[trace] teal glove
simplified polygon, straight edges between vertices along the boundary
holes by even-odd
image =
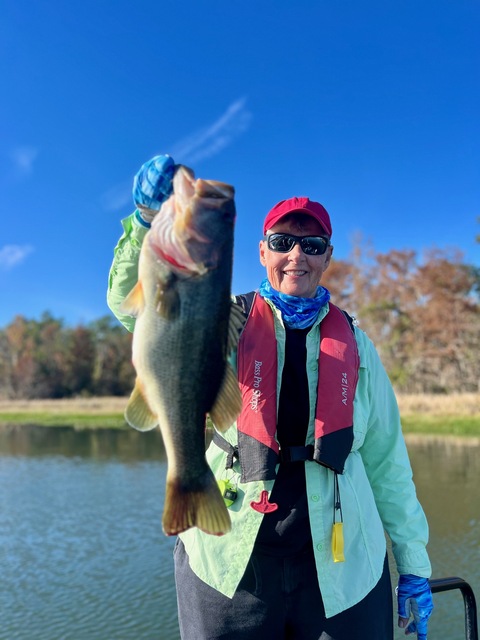
[[[398,616],[406,620],[399,620],[399,626],[406,627],[405,632],[408,635],[416,632],[418,640],[427,640],[428,621],[433,609],[433,602],[431,590],[428,579],[419,577],[411,574],[400,575],[398,585],[396,589],[398,604]],[[411,615],[413,615],[413,621],[406,626]]]
[[[143,226],[150,227],[153,218],[160,209],[162,204],[171,194],[173,190],[172,182],[175,169],[175,164],[172,158],[167,155],[158,155],[143,164],[139,171],[134,178],[133,187],[133,197],[135,205],[137,209],[135,213],[137,221]]]

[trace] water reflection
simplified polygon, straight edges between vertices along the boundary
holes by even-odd
[[[1,432],[0,441],[0,608],[2,615],[0,638],[14,640],[178,640],[172,555],[174,540],[163,535],[161,525],[166,467],[163,446],[158,434],[140,434],[135,432],[75,431],[68,429],[29,428]]]
[[[461,440],[455,439],[449,440],[436,438],[425,438],[412,440],[409,448],[415,480],[419,496],[428,511],[430,526],[439,537],[463,535],[471,524],[478,521],[480,517],[480,495],[479,490],[480,466],[480,447],[476,440],[467,445]]]
[[[0,638],[22,640],[178,640],[172,553],[174,540],[163,535],[161,525],[166,469],[165,453],[159,431],[140,433],[133,431],[75,431],[69,428],[22,427],[0,430],[0,608],[2,615]],[[441,439],[409,438],[408,445],[418,492],[430,523],[430,551],[435,577],[460,576],[469,582],[480,601],[480,444]],[[463,601],[459,592],[436,594],[429,639],[461,640],[465,637]],[[405,638],[403,632],[396,630],[395,639]]]
[[[0,429],[0,454],[18,456],[40,457],[48,455],[61,455],[67,457],[74,457],[100,459],[114,458],[124,461],[147,460],[154,460],[165,461],[166,457],[159,429],[143,433],[131,429],[125,430],[87,430],[77,430],[67,427],[46,428],[28,425]]]
[[[469,440],[452,438],[409,437],[407,441],[418,494],[427,515],[430,529],[429,552],[432,562],[434,578],[458,576],[470,583],[479,602],[480,595],[480,439]],[[465,639],[463,601],[460,591],[452,591],[434,595],[435,608],[429,638],[447,638],[451,640],[461,640]]]

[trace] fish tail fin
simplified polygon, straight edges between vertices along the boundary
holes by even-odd
[[[212,472],[208,471],[204,489],[197,491],[188,491],[183,488],[180,480],[167,477],[166,493],[162,524],[164,533],[169,536],[176,535],[194,526],[209,534],[220,536],[230,531],[231,527],[231,519]]]
[[[144,396],[141,384],[137,377],[135,384],[124,413],[125,419],[130,426],[140,431],[146,431],[154,429],[158,424],[158,418],[151,410]]]
[[[242,407],[242,399],[237,378],[231,366],[227,362],[224,378],[220,389],[216,399],[214,405],[209,412],[211,418],[215,426],[221,431],[225,431],[233,424],[240,412]]]

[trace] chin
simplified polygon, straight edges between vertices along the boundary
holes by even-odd
[[[307,298],[310,297],[314,297],[310,294],[298,289],[289,289],[282,292],[284,293],[291,296],[296,297],[303,297]]]

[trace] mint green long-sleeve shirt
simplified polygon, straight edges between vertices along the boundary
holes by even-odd
[[[344,474],[338,476],[342,507],[345,562],[334,562],[331,549],[334,473],[312,461],[304,462],[311,532],[318,578],[327,617],[335,615],[359,602],[368,594],[378,581],[382,573],[386,549],[386,534],[390,537],[398,573],[430,577],[431,569],[426,547],[428,539],[428,526],[423,510],[417,499],[411,468],[402,432],[397,402],[390,382],[374,346],[365,333],[356,327],[355,332],[360,358],[359,378],[354,401],[354,444],[346,461]],[[241,483],[239,471],[228,470],[228,479],[237,484],[238,498],[229,508],[232,522],[232,532],[222,537],[208,535],[193,527],[180,536],[185,545],[191,568],[202,580],[227,596],[232,597],[246,569],[262,519],[265,515],[251,508],[250,502],[258,500],[263,489],[270,494],[275,480]],[[133,330],[134,320],[118,311],[120,304],[136,282],[138,257],[146,230],[137,225],[131,216],[122,221],[124,232],[116,248],[109,279],[107,302],[114,314],[129,330]],[[310,402],[310,420],[305,444],[313,444],[321,321],[328,310],[328,304],[307,335],[307,372]],[[279,396],[285,352],[285,332],[280,312],[271,305],[273,310],[278,354],[277,398]],[[217,478],[225,478],[226,453],[212,442],[207,452],[207,460]],[[237,445],[237,429],[235,423],[222,436],[233,445]]]
[[[137,282],[138,276],[138,261],[142,243],[148,229],[140,225],[135,219],[135,214],[131,215],[122,220],[123,233],[114,250],[114,256],[108,277],[107,304],[117,318],[129,331],[133,331],[135,323],[135,318],[121,312],[120,305]]]

